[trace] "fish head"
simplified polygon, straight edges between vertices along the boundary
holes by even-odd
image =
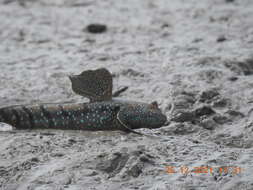
[[[132,129],[145,128],[153,129],[155,128],[159,128],[161,127],[166,123],[167,119],[166,115],[163,114],[161,110],[158,106],[157,102],[153,102],[149,104],[140,104],[138,103],[134,104],[130,104],[126,106],[125,106],[119,111],[118,116],[118,120],[124,125]]]

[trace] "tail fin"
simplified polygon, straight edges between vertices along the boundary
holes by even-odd
[[[4,110],[0,108],[0,122],[4,122],[3,111]]]
[[[7,124],[3,115],[3,111],[4,110],[0,109],[0,131],[9,131],[13,129],[13,127],[11,125]]]
[[[6,115],[4,109],[5,108],[0,108],[0,121],[1,123],[5,123],[6,121]]]
[[[13,123],[10,123],[11,119],[9,118],[12,116],[9,110],[5,108],[0,108],[0,122],[2,123],[6,123],[11,125]]]

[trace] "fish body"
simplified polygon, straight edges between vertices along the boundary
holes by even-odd
[[[86,97],[89,97],[91,101],[88,103],[64,104],[51,104],[29,105],[23,105],[0,108],[0,122],[8,123],[17,129],[55,129],[88,130],[130,130],[140,128],[157,128],[162,126],[167,120],[165,116],[158,107],[156,102],[149,104],[137,102],[119,100],[112,98],[112,80],[110,79],[106,83],[106,80],[101,83],[94,84],[94,86],[86,86],[90,83],[89,79],[95,74],[108,75],[103,71],[101,74],[101,69],[92,71],[96,73],[91,73],[88,71],[88,80],[87,75],[82,72],[82,75],[77,75],[71,78],[72,84],[72,89],[77,93]],[[98,76],[97,80],[103,80],[99,78]]]
[[[0,109],[0,114],[1,122],[7,123],[11,125],[17,129],[58,129],[85,130],[103,130],[116,129],[118,126],[116,122],[115,123],[117,105],[107,102],[101,102],[97,103],[89,103],[67,104],[45,104],[37,105],[17,106],[13,106]]]
[[[113,100],[111,101],[89,103],[67,104],[52,104],[30,105],[25,106],[25,105],[5,107],[0,109],[0,121],[11,125],[17,129],[56,129],[87,130],[124,130],[124,127],[119,120],[119,116],[128,123],[132,121],[132,125],[131,129],[139,128],[144,125],[147,129],[150,124],[158,127],[166,121],[166,117],[162,115],[160,111],[154,110],[153,117],[150,111],[150,115],[140,114],[146,109],[150,109],[150,104],[147,104],[138,102],[126,101]],[[153,119],[156,113],[155,119]]]

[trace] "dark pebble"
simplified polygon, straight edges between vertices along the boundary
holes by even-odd
[[[30,159],[30,162],[39,162],[40,160],[36,157],[34,157]]]
[[[200,141],[196,140],[192,140],[193,143],[197,144],[202,143]]]
[[[218,37],[216,41],[219,42],[223,42],[227,40],[225,36],[223,35],[222,35]]]
[[[219,96],[219,93],[214,89],[210,89],[212,90],[209,90],[202,92],[200,96],[200,100],[198,101],[203,102],[207,102],[211,100],[215,97]]]
[[[201,38],[197,38],[192,41],[193,43],[197,43],[203,41],[203,39]]]
[[[106,32],[107,28],[107,26],[102,24],[91,24],[86,27],[88,28],[86,28],[89,33],[92,33],[97,34]]]
[[[228,79],[228,80],[233,81],[239,80],[237,79],[239,78],[234,76],[229,78]]]
[[[170,25],[166,23],[162,25],[161,28],[163,29],[164,28],[168,28],[169,26]]]
[[[206,115],[211,115],[215,113],[215,112],[212,108],[207,106],[203,106],[203,107],[196,109],[195,112],[196,116],[199,117]]]
[[[68,142],[72,144],[76,143],[78,142],[74,139],[69,139]]]

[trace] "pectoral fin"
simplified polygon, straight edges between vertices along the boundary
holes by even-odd
[[[91,102],[100,101],[111,100],[112,98],[112,86],[113,86],[111,73],[106,69],[104,68],[99,68],[101,69],[84,71],[79,75],[73,75],[68,77],[70,78],[72,85],[72,89],[75,93],[85,97],[89,98]]]
[[[119,110],[119,112],[117,114],[117,119],[121,125],[124,129],[124,130],[140,135],[145,135],[141,133],[133,130],[128,124],[125,117],[124,118],[124,114],[126,111],[124,107],[123,109]]]

